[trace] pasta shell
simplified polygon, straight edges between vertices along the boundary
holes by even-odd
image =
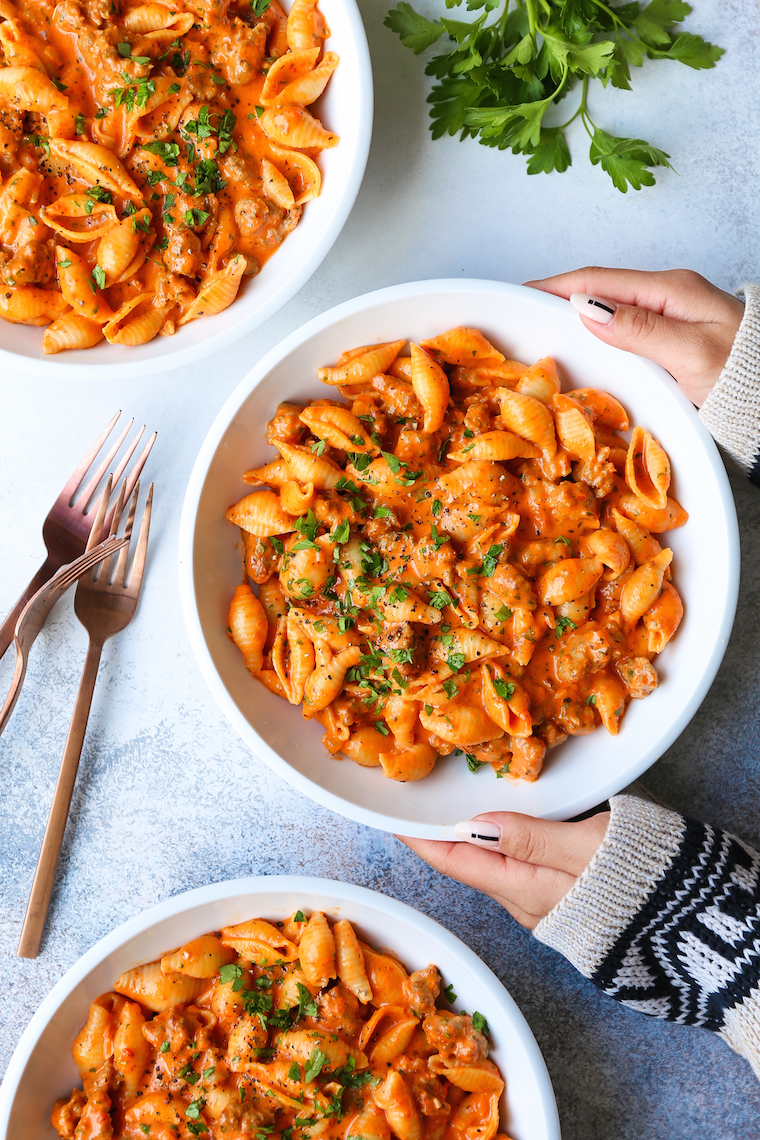
[[[261,537],[268,537],[292,532],[295,528],[293,518],[282,510],[279,498],[274,492],[264,490],[250,494],[228,509],[225,516],[228,520],[249,533]]]
[[[110,151],[104,147],[91,142],[54,139],[50,140],[50,152],[52,156],[73,166],[78,173],[92,184],[101,186],[105,189],[141,202],[142,195],[140,190],[129,176],[118,158]]]
[[[486,1092],[500,1094],[504,1088],[504,1082],[494,1064],[487,1060],[481,1060],[450,1067],[445,1064],[435,1065],[434,1071],[455,1087],[468,1092]]]
[[[245,482],[254,486],[266,485],[280,488],[291,478],[291,474],[284,460],[278,459],[259,468],[247,471],[242,477]]]
[[[317,197],[321,190],[321,173],[316,163],[307,155],[297,151],[283,149],[270,144],[270,153],[278,170],[287,178],[293,192],[295,205],[299,206]]]
[[[549,457],[553,456],[556,450],[556,442],[554,420],[548,408],[540,401],[532,397],[503,387],[497,390],[500,405],[502,422],[507,429],[537,445]]]
[[[590,414],[595,423],[616,431],[627,431],[629,427],[629,418],[623,407],[618,400],[606,392],[591,388],[582,388],[570,391],[568,395],[580,403]]]
[[[480,497],[485,497],[490,491],[504,486],[505,469],[495,462],[482,460],[472,461],[468,459],[460,467],[439,478],[436,484],[438,492],[451,499],[456,499],[471,492],[473,487],[477,487]]]
[[[289,479],[282,485],[280,496],[281,505],[288,514],[298,517],[306,513],[313,504],[315,497],[315,491],[313,483],[307,483],[302,486],[295,481]]]
[[[644,504],[654,510],[663,510],[667,504],[667,493],[671,479],[670,461],[665,451],[649,432],[638,426],[633,430],[627,454],[625,471],[626,479],[631,489]]]
[[[548,403],[554,414],[557,435],[562,446],[571,457],[590,463],[596,455],[596,439],[593,428],[583,407],[569,396],[556,393],[548,399]]]
[[[311,483],[317,490],[326,490],[334,488],[343,474],[342,470],[330,460],[312,453],[308,448],[292,445],[279,441],[274,442],[286,463],[293,478],[301,484]]]
[[[0,292],[0,316],[12,323],[28,324],[39,327],[59,317],[68,306],[68,302],[61,293],[33,286],[26,286],[10,288],[3,286]]]
[[[210,978],[217,974],[221,966],[232,962],[236,955],[234,950],[223,945],[215,935],[204,935],[185,944],[177,951],[161,959],[160,964],[162,973],[183,973],[194,978]]]
[[[133,346],[149,342],[157,335],[161,327],[166,311],[166,307],[156,308],[152,307],[153,293],[149,293],[136,296],[124,303],[108,322],[104,326],[104,334],[109,343],[125,346]]]
[[[63,110],[68,107],[69,101],[68,97],[57,89],[53,83],[44,72],[33,66],[9,66],[0,69],[0,103],[21,111],[45,114],[53,110]],[[53,138],[50,142],[52,151]]]
[[[281,959],[286,962],[292,962],[296,960],[298,953],[296,946],[276,927],[262,919],[255,919],[233,926],[223,928],[221,932],[221,945],[233,947],[241,957],[248,957],[247,948],[256,947],[256,953],[260,956],[262,946],[271,952],[271,961]]]
[[[323,42],[330,34],[325,20],[318,6],[318,0],[293,0],[288,16],[286,30],[288,46],[292,52],[301,49],[321,49]]]
[[[575,600],[588,592],[598,581],[605,567],[597,557],[579,559],[564,559],[554,564],[537,580],[536,589],[540,601],[550,605],[557,605]]]
[[[306,684],[315,667],[315,654],[313,645],[300,627],[296,614],[291,609],[285,619],[279,619],[277,633],[271,654],[272,664],[285,692],[288,701],[292,704],[300,704],[303,700]]]
[[[368,1055],[372,1066],[389,1066],[394,1059],[407,1050],[419,1026],[418,1018],[408,1016],[395,1021],[379,1038]]]
[[[636,565],[640,565],[656,554],[662,549],[660,545],[648,531],[621,513],[614,506],[611,511],[612,520],[618,533],[623,536],[631,550]]]
[[[138,1002],[143,1006],[155,1012],[161,1012],[176,1004],[185,1004],[193,1002],[206,987],[207,983],[202,979],[194,978],[183,973],[162,973],[160,962],[152,962],[137,967],[122,974],[117,980],[114,986],[115,991]]]
[[[460,1103],[450,1117],[450,1127],[456,1136],[462,1136],[464,1140],[492,1140],[498,1132],[499,1124],[499,1095],[494,1093],[472,1092]]]
[[[111,993],[95,1000],[89,1008],[87,1021],[76,1037],[72,1051],[73,1057],[81,1076],[84,1077],[101,1068],[113,1053],[113,1040],[118,1012],[115,1008],[115,1001],[120,1003],[124,1000]]]
[[[67,313],[52,322],[44,331],[42,341],[42,348],[44,353],[51,354],[63,351],[88,348],[93,346],[103,339],[103,327],[98,323],[72,313]]]
[[[318,372],[319,379],[324,383],[334,385],[349,385],[365,383],[377,375],[383,374],[407,342],[403,340],[379,344],[367,349],[346,363],[333,367],[320,368]]]
[[[119,223],[112,226],[99,243],[96,256],[97,264],[105,271],[107,284],[115,282],[132,261],[140,244],[140,235],[130,216]],[[151,219],[150,211],[140,211],[141,215],[146,214]]]
[[[515,386],[517,391],[545,402],[549,401],[550,397],[560,392],[561,384],[556,365],[552,357],[546,357],[538,361],[523,372]]]
[[[273,102],[280,106],[292,104],[300,106],[309,105],[316,101],[323,92],[332,74],[339,64],[339,58],[335,53],[327,52],[317,67],[281,88]]]
[[[31,48],[29,36],[24,30],[19,21],[11,17],[4,19],[0,27],[0,40],[7,65],[11,67],[21,66],[34,68],[45,74],[45,67],[39,55]],[[7,11],[2,13],[3,17],[8,15]]]
[[[160,28],[144,33],[146,40],[165,45],[172,43],[175,39],[184,35],[192,28],[196,18],[192,13],[186,13],[174,12],[166,28]]]
[[[422,741],[404,749],[381,753],[379,759],[385,777],[398,782],[413,782],[424,778],[430,774],[436,763],[438,754],[433,747]]]
[[[346,1135],[346,1140],[391,1140],[391,1130],[384,1112],[371,1101],[365,1103],[363,1110],[349,1125]]]
[[[626,569],[630,562],[631,555],[628,543],[624,537],[607,527],[603,527],[591,534],[588,539],[588,547],[611,572],[604,576],[611,579],[616,578]]]
[[[265,196],[283,209],[288,210],[293,208],[295,204],[294,194],[287,179],[273,164],[266,159],[261,159],[262,189]]]
[[[617,505],[621,513],[641,526],[654,533],[658,534],[684,525],[688,519],[688,512],[674,499],[667,497],[666,505],[660,509],[652,508],[634,493],[620,495]]]
[[[603,726],[613,736],[618,734],[620,721],[625,710],[627,699],[627,691],[625,686],[617,676],[601,674],[594,678],[591,692],[595,698],[593,704],[594,711],[598,714]]]
[[[131,1002],[125,1002],[120,1013],[118,1026],[114,1038],[114,1067],[121,1077],[123,1090],[128,1098],[135,1097],[141,1089],[146,1074],[152,1070],[153,1058],[151,1047],[142,1032],[145,1020],[139,1005]]]
[[[308,47],[310,48],[292,50],[283,55],[271,65],[266,75],[259,97],[260,105],[267,107],[275,105],[281,92],[295,81],[310,73],[315,66],[320,53],[320,47]]]
[[[541,455],[539,448],[509,431],[496,430],[481,434],[465,447],[455,451],[448,451],[445,459],[457,462],[466,462],[475,460],[506,461],[519,457],[536,458]]]
[[[313,911],[302,934],[298,949],[298,955],[301,966],[308,982],[315,987],[323,988],[330,979],[337,977],[335,939],[323,912]]]
[[[339,137],[325,128],[318,119],[301,107],[295,106],[287,106],[267,109],[257,121],[267,137],[280,146],[302,149],[328,149],[339,145]]]
[[[381,1085],[374,1089],[372,1096],[377,1106],[383,1109],[391,1129],[397,1140],[422,1140],[422,1127],[416,1102],[411,1089],[400,1072],[392,1070]]]
[[[363,1005],[373,1001],[373,996],[364,965],[364,956],[351,923],[346,920],[338,920],[333,926],[333,934],[335,945],[337,974],[342,984],[354,994]]]
[[[683,615],[683,605],[678,593],[670,583],[665,581],[659,596],[643,615],[642,619],[648,635],[647,645],[649,653],[661,653],[678,628]]]
[[[343,691],[347,670],[358,664],[363,655],[358,645],[351,645],[341,651],[327,663],[316,667],[305,683],[303,716],[308,717],[325,708]]]
[[[246,258],[238,254],[220,271],[210,274],[201,287],[197,295],[178,323],[182,325],[200,317],[214,315],[226,309],[234,300],[238,293],[242,277],[247,267]]]
[[[650,608],[659,596],[662,589],[665,571],[672,561],[673,555],[672,550],[666,548],[635,570],[626,581],[621,593],[620,608],[624,621],[629,625],[635,624]]]
[[[275,1038],[275,1046],[279,1054],[297,1061],[303,1065],[309,1062],[316,1046],[326,1056],[322,1071],[328,1072],[346,1065],[351,1057],[354,1061],[354,1068],[359,1071],[367,1068],[368,1063],[366,1055],[335,1035],[317,1030],[296,1029],[280,1033]]]
[[[481,681],[483,704],[488,716],[507,733],[511,736],[525,737],[531,735],[533,722],[530,712],[530,699],[526,691],[516,682],[508,680],[501,665],[494,663],[489,665],[483,665],[481,671]],[[505,690],[506,685],[506,696],[502,695]],[[502,692],[497,690],[497,684]]]
[[[142,5],[128,10],[121,21],[122,26],[129,31],[140,34],[169,28],[175,26],[181,17],[179,13],[160,3]]]
[[[377,447],[373,444],[360,420],[348,408],[338,405],[324,404],[308,406],[299,416],[300,421],[306,424],[312,434],[324,440],[332,446],[346,451],[367,452],[377,452]]]
[[[505,358],[477,329],[461,326],[450,330],[436,337],[420,342],[420,346],[435,358],[450,364],[473,367],[476,362],[485,361],[494,364],[503,362]]]
[[[257,675],[263,667],[263,651],[268,633],[268,625],[267,616],[259,600],[252,592],[249,585],[237,585],[228,613],[228,634],[242,654],[245,666],[252,675]]]
[[[132,112],[127,112],[127,127],[121,155],[127,155],[135,141],[159,140],[167,139],[178,126],[185,110],[193,101],[193,92],[184,79],[178,81],[172,76],[152,79],[155,90],[141,106],[136,104]]]
[[[96,202],[85,194],[71,194],[58,199],[44,210],[43,217],[46,225],[69,241],[76,243],[86,243],[102,237],[119,224],[114,205]]]
[[[471,663],[494,656],[500,656],[504,654],[504,648],[501,644],[490,639],[478,631],[461,627],[432,638],[430,642],[430,655],[445,661],[452,655],[464,655],[466,663]]]
[[[458,387],[469,388],[478,388],[494,386],[502,386],[514,388],[517,382],[527,369],[526,365],[516,361],[505,360],[500,363],[495,361],[486,361],[478,367],[471,367],[457,366],[453,368],[450,377],[452,384]]]
[[[441,367],[428,354],[415,344],[411,344],[411,367],[412,387],[423,409],[424,417],[423,431],[427,434],[435,433],[442,425],[448,404],[450,394],[448,378]]]

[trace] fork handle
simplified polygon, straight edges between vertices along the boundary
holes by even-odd
[[[90,640],[71,722],[64,750],[47,825],[45,831],[16,955],[25,958],[36,958],[39,951],[55,879],[72,796],[75,783],[103,647],[103,643]]]
[[[0,659],[4,654],[14,639],[15,629],[18,619],[27,603],[33,596],[52,576],[56,572],[56,567],[48,558],[34,576],[14,606],[0,626]]]

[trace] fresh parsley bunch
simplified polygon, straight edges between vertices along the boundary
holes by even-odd
[[[572,159],[563,131],[578,117],[590,135],[590,162],[601,166],[621,192],[655,184],[650,167],[670,167],[669,155],[641,139],[617,138],[597,126],[590,117],[587,101],[590,78],[630,91],[630,67],[641,67],[644,57],[678,61],[695,69],[712,68],[724,51],[695,34],[673,30],[693,9],[683,0],[653,0],[644,6],[636,0],[615,7],[600,0],[513,0],[466,0],[467,11],[483,11],[471,23],[443,17],[431,22],[404,0],[386,18],[384,24],[399,35],[403,44],[419,54],[446,34],[455,48],[432,58],[425,70],[439,81],[430,94],[432,137],[437,138],[445,134],[478,137],[482,144],[526,154],[528,174],[566,170]],[[546,125],[544,116],[580,82],[580,103],[557,124]],[[446,0],[446,8],[460,6],[463,0]]]

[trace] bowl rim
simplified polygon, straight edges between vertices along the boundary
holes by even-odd
[[[0,365],[52,379],[81,379],[83,375],[98,381],[112,379],[133,379],[138,375],[153,375],[192,364],[215,352],[223,350],[261,326],[292,300],[316,271],[343,230],[353,208],[364,178],[372,138],[374,109],[374,89],[371,59],[365,26],[356,0],[339,0],[345,11],[354,45],[360,86],[358,91],[359,119],[348,175],[343,184],[334,215],[302,262],[298,270],[270,292],[261,292],[266,299],[256,310],[233,325],[177,350],[152,359],[134,361],[126,360],[110,363],[94,362],[88,365],[86,359],[72,363],[57,358],[66,353],[38,357],[21,354],[0,346]]]
[[[398,899],[366,887],[325,878],[293,874],[252,876],[218,882],[173,895],[124,922],[102,938],[65,972],[40,1005],[19,1040],[0,1088],[0,1137],[6,1136],[16,1089],[39,1038],[62,1004],[95,967],[109,955],[153,926],[199,906],[247,894],[279,895],[289,891],[327,895],[340,904],[356,903],[413,925],[431,945],[439,945],[465,962],[480,983],[491,991],[509,1019],[512,1033],[518,1038],[537,1083],[547,1140],[560,1140],[560,1126],[555,1096],[544,1058],[528,1023],[514,999],[500,980],[469,946],[439,923]]]
[[[445,278],[407,282],[363,294],[329,309],[292,332],[256,363],[223,404],[201,447],[189,480],[180,522],[178,547],[180,597],[188,634],[199,668],[222,711],[251,751],[297,791],[335,812],[380,830],[420,838],[454,840],[453,829],[443,826],[397,819],[339,797],[294,768],[264,741],[239,709],[217,671],[205,639],[195,599],[194,548],[194,525],[208,470],[222,438],[242,403],[277,364],[317,333],[357,313],[383,303],[425,295],[489,293],[510,297],[524,297],[526,292],[548,308],[567,313],[569,301],[525,286],[492,280]],[[663,737],[642,752],[637,763],[629,765],[624,774],[614,774],[593,789],[581,789],[562,809],[544,813],[545,818],[568,819],[593,808],[641,776],[677,738],[697,713],[718,671],[730,638],[738,597],[740,569],[740,545],[735,503],[726,470],[714,439],[694,413],[694,406],[678,387],[672,394],[689,416],[704,447],[720,500],[727,533],[727,585],[718,633],[690,702]],[[637,357],[642,367],[673,384],[669,372],[645,358]]]

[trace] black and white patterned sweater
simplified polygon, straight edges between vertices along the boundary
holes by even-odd
[[[760,854],[727,833],[626,794],[611,799],[611,820],[604,840],[589,866],[558,905],[535,927],[534,936],[563,954],[581,972],[605,992],[633,1009],[653,1016],[712,1029],[749,1061],[760,1078]],[[760,285],[744,286],[745,314],[724,370],[699,415],[714,437],[756,484],[760,485]]]

